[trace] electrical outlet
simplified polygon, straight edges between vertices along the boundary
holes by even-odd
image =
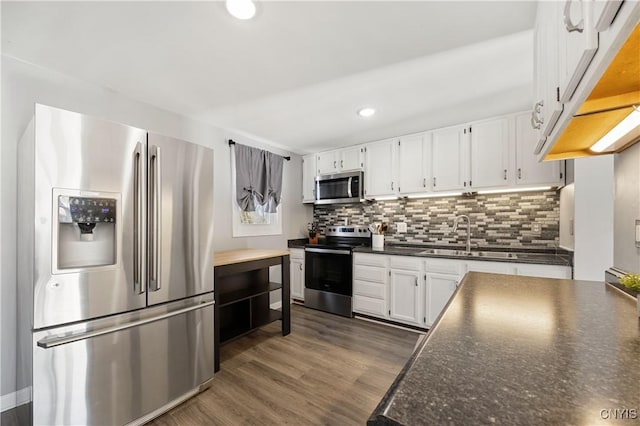
[[[397,231],[399,233],[406,233],[407,231],[407,224],[403,222],[399,223],[396,223]]]
[[[541,233],[541,224],[539,223],[533,222],[531,225],[531,233],[536,235],[540,235]]]

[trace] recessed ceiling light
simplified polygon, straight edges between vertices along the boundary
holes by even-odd
[[[233,16],[238,19],[243,20],[248,20],[254,17],[256,12],[256,7],[252,0],[226,0],[226,7],[228,12]]]
[[[368,107],[367,107],[359,110],[358,111],[358,115],[360,115],[362,117],[369,117],[375,114],[376,112],[376,110],[372,108]]]

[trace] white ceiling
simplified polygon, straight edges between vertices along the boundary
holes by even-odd
[[[2,2],[2,53],[27,61],[121,92],[132,98],[226,128],[240,130],[301,153],[381,139],[527,108],[532,102],[533,25],[536,7],[535,2],[513,1],[408,1],[336,1],[260,2],[258,16],[250,21],[239,21],[229,16],[221,2]],[[355,110],[366,104],[375,107],[379,112],[369,120],[358,117]]]

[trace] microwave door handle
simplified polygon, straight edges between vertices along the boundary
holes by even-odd
[[[351,187],[352,189],[352,181],[353,177],[350,176],[348,179],[348,184],[347,182],[348,191],[347,189],[348,194],[348,198],[352,198],[353,197]]]

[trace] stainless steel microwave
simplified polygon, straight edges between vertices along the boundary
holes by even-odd
[[[316,186],[315,191],[316,196],[314,204],[325,204],[348,203],[360,202],[364,200],[363,188],[364,180],[362,171],[357,171],[326,175],[316,176],[315,181]]]

